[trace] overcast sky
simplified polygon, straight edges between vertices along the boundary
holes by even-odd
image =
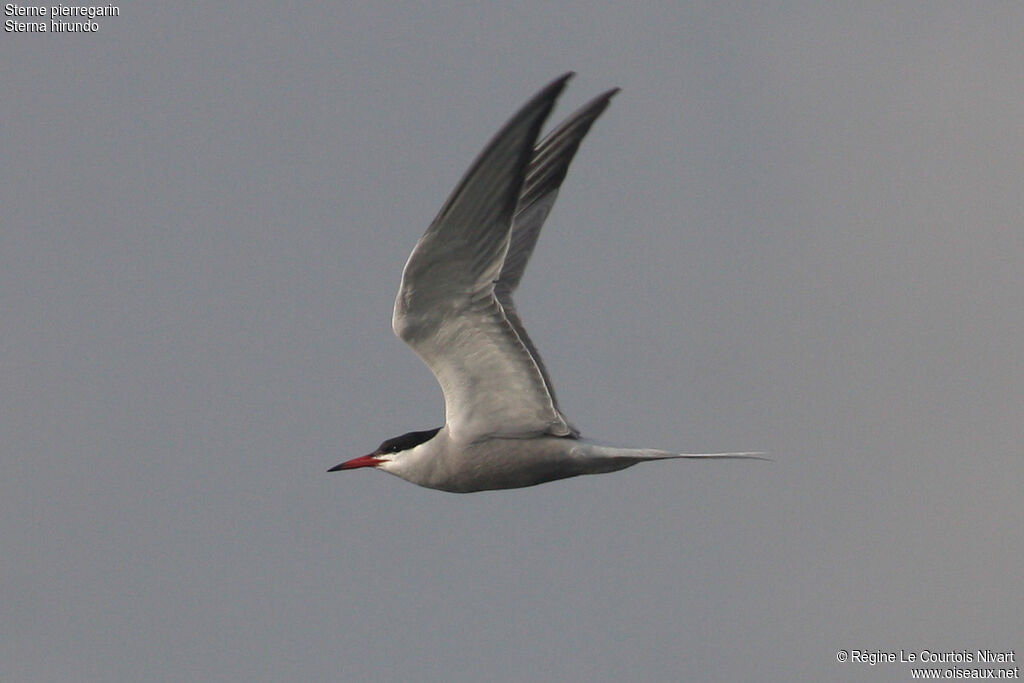
[[[1017,3],[517,3],[431,2],[200,3],[128,2],[90,34],[0,34],[0,465],[0,679],[7,681],[910,681],[909,664],[838,663],[838,650],[1022,650],[1024,423],[1024,10]],[[432,374],[390,331],[391,307],[407,254],[482,145],[536,90],[567,69],[577,71],[550,124],[606,88],[623,88],[582,146],[525,277],[517,304],[554,380],[563,409],[586,436],[624,444],[684,450],[768,450],[774,462],[662,462],[520,490],[457,495],[422,489],[377,471],[324,472],[402,432],[441,425],[444,402]]]

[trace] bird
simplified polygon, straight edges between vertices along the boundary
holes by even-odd
[[[442,427],[410,432],[383,441],[372,453],[343,462],[327,471],[332,472],[373,467],[423,487],[456,493],[527,487],[579,475],[616,472],[645,461],[673,459],[767,459],[759,452],[692,454],[645,448],[624,448],[584,438],[559,407],[548,371],[523,325],[512,299],[579,144],[619,90],[612,88],[588,102],[538,142],[542,126],[573,73],[569,72],[549,83],[516,112],[475,159],[414,248],[405,265],[393,312],[393,330],[426,364],[442,387],[446,417]]]

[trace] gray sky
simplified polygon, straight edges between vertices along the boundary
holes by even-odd
[[[555,680],[578,681],[909,681],[909,664],[838,664],[836,650],[1024,650],[1019,572],[1024,548],[1024,343],[1024,191],[1024,9],[1014,3],[656,3],[376,3],[141,3],[125,4],[93,34],[0,34],[0,312],[0,421],[3,473],[0,483],[0,679],[7,681]],[[517,297],[520,311],[549,368],[566,413],[589,437],[686,451],[768,449],[775,462],[668,462],[520,490],[456,496],[418,488],[379,472],[324,473],[401,432],[440,425],[444,406],[433,376],[390,331],[391,305],[408,252],[484,142],[539,87],[567,69],[578,71],[551,122],[613,85],[624,89],[584,142]]]

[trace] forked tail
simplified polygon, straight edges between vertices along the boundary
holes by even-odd
[[[607,445],[588,440],[582,439],[579,441],[578,453],[585,458],[596,460],[605,460],[609,462],[616,462],[623,466],[645,461],[668,459],[741,459],[771,461],[765,452],[694,453],[680,453],[656,449],[625,448]]]
[[[678,454],[666,452],[658,452],[664,454],[655,459],[672,458],[695,459],[747,459],[760,460],[772,462],[771,458],[767,457],[767,453],[763,452],[747,452],[725,453],[689,454]]]

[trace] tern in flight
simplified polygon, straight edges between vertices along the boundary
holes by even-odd
[[[572,73],[554,80],[525,104],[491,140],[465,174],[413,250],[405,266],[393,313],[393,331],[419,355],[439,381],[445,400],[445,426],[408,433],[384,441],[373,453],[343,462],[328,471],[374,467],[424,487],[459,493],[530,486],[567,477],[618,471],[644,461],[684,458],[700,459],[759,458],[757,453],[685,454],[661,450],[615,447],[584,439],[559,408],[547,370],[521,322],[512,297],[581,140],[618,91],[614,88],[593,99],[538,143],[541,127]]]

